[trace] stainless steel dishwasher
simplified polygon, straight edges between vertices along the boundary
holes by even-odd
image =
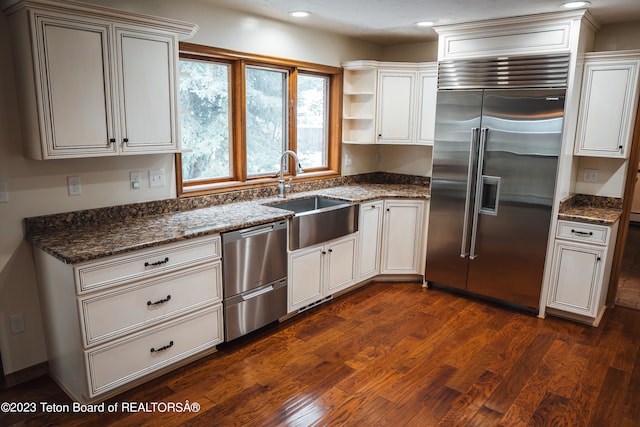
[[[283,220],[222,234],[223,251],[224,297],[223,302],[225,318],[225,340],[230,341],[277,320],[287,314],[287,221]]]

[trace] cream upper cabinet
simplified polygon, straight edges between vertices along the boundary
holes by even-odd
[[[356,61],[343,64],[344,69],[343,80],[343,142],[354,144],[375,144],[377,135],[375,126],[376,108],[377,70],[375,63],[368,61]]]
[[[38,104],[41,108],[39,122],[40,136],[34,135],[32,151],[33,157],[50,158],[118,154],[115,142],[116,124],[113,101],[115,94],[110,62],[113,35],[108,24],[90,23],[53,16],[43,16],[37,13],[33,19],[38,61],[35,68],[38,93]]]
[[[174,151],[179,147],[178,134],[176,127],[176,88],[177,38],[172,35],[151,33],[142,29],[117,29],[119,91],[120,131],[123,152]]]
[[[416,138],[417,143],[423,145],[433,145],[435,136],[436,101],[437,97],[437,67],[435,63],[428,67],[423,69],[418,72],[418,94]]]
[[[415,142],[415,130],[414,126],[415,114],[416,85],[417,75],[415,71],[380,70],[378,76],[378,105],[377,109],[378,143],[401,143],[408,144]]]
[[[96,6],[45,0],[37,0],[26,3],[18,2],[4,10],[10,17],[14,55],[25,151],[26,156],[37,159],[108,156],[123,154],[176,152],[180,147],[177,128],[177,97],[176,88],[178,36],[194,34],[196,26],[177,21],[134,14]]]
[[[343,108],[343,143],[352,144],[411,144],[432,145],[434,136],[437,83],[437,63],[416,63],[361,61],[351,61],[342,64],[344,69]]]
[[[588,156],[622,158],[628,158],[633,135],[633,129],[638,103],[638,89],[640,62],[640,51],[632,54],[586,54],[575,146],[575,154],[581,156]]]

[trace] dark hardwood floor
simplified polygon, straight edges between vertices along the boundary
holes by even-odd
[[[629,226],[627,237],[625,244],[621,269],[618,282],[615,304],[622,307],[640,309],[640,224],[632,222]]]
[[[97,425],[138,426],[142,425],[247,426],[371,425],[410,426],[640,426],[640,312],[617,307],[608,311],[597,329],[550,317],[544,319],[436,290],[426,290],[415,284],[380,283],[369,285],[252,336],[220,346],[218,352],[111,399],[106,404],[169,402],[198,402],[199,412],[172,412],[160,409],[152,412],[124,412],[92,414],[51,414],[38,409],[34,414],[1,414],[0,425]],[[71,403],[50,378],[44,377],[0,392],[0,401]]]

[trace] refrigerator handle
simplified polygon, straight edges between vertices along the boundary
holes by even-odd
[[[468,246],[469,222],[471,199],[473,180],[473,168],[476,149],[475,149],[478,138],[478,134],[479,128],[471,128],[471,135],[469,155],[467,183],[465,201],[464,215],[463,228],[460,257],[465,258],[469,255]]]
[[[469,257],[471,260],[476,259],[478,255],[476,252],[476,241],[479,215],[482,199],[482,194],[483,179],[482,181],[483,172],[485,148],[488,132],[488,128],[482,128],[480,132],[480,139],[478,157],[478,162],[476,174],[476,179],[475,183],[476,187],[475,192],[475,196],[471,235],[471,244]]]

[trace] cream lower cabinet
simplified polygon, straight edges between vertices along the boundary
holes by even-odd
[[[369,202],[360,205],[359,228],[359,277],[358,281],[363,281],[380,274],[423,274],[426,254],[426,223],[428,203],[422,200],[389,199]]]
[[[220,237],[216,235],[199,238],[71,265],[67,264],[40,250],[35,250],[38,283],[45,330],[50,373],[61,386],[73,399],[85,403],[104,399],[203,355],[215,351],[215,346],[223,341],[222,278]]]
[[[578,223],[567,221],[559,221],[554,247],[551,283],[547,300],[547,313],[552,314],[597,326],[604,312],[612,261],[618,223],[610,227],[606,226]]]
[[[25,152],[30,158],[41,159],[108,156],[123,154],[175,152],[179,150],[177,99],[178,36],[191,35],[196,26],[162,18],[150,17],[87,5],[66,3],[57,5],[49,1],[34,0],[27,3],[19,2],[5,11],[11,18],[18,88]]]
[[[289,253],[288,290],[288,313],[319,301],[328,296],[343,290],[356,283],[357,277],[356,251],[357,247],[357,232],[319,245],[293,251]]]
[[[383,208],[384,202],[380,200],[360,204],[359,215],[359,282],[375,276],[380,273],[380,256],[382,244]]]
[[[425,228],[425,202],[421,200],[409,200],[389,199],[384,201],[384,211],[380,274],[424,274],[426,236],[424,232]]]

